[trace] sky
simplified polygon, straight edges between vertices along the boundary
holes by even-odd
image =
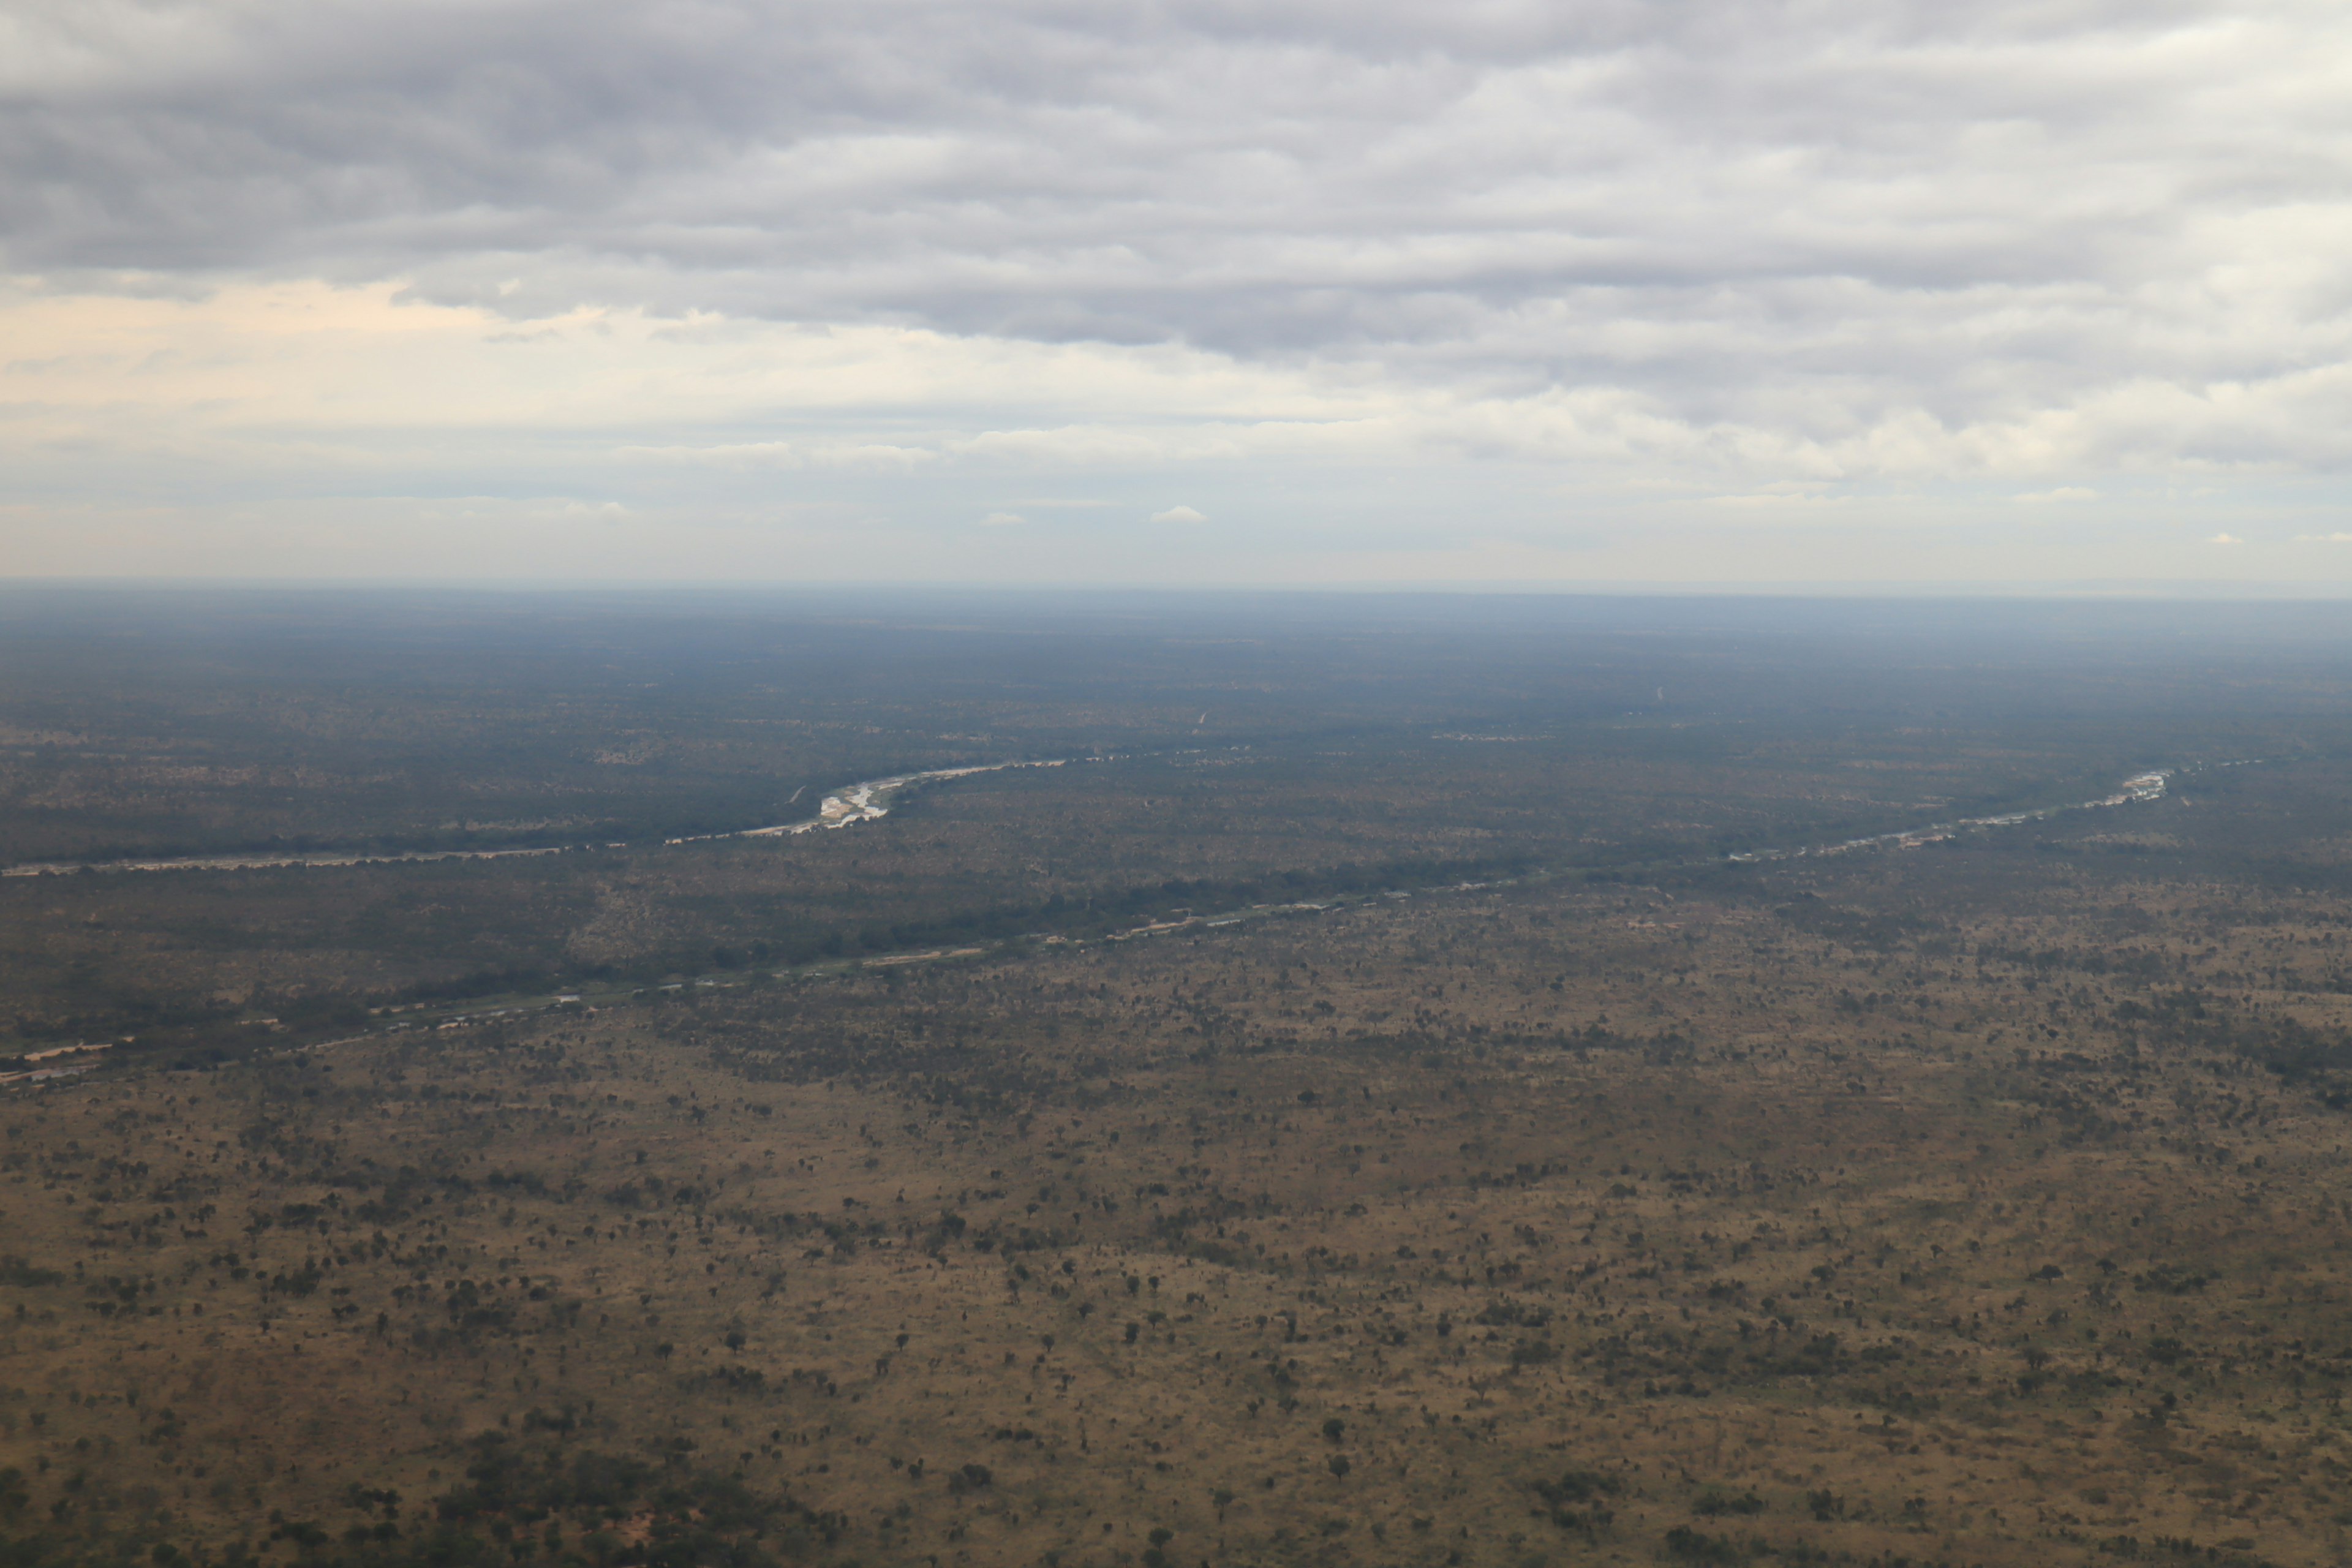
[[[1452,0],[860,0],[855,5],[691,0],[11,0],[0,8],[0,576],[1202,585],[1867,587],[2352,594],[2352,12],[2336,3]]]

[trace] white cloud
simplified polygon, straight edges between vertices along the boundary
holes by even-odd
[[[1190,506],[1178,505],[1151,514],[1150,520],[1153,524],[1196,524],[1207,521],[1205,515]]]
[[[0,457],[33,531],[75,509],[354,494],[565,494],[583,467],[631,508],[827,507],[969,530],[970,495],[1078,489],[1132,516],[1178,489],[1234,525],[1248,493],[1303,497],[1249,536],[1251,552],[1325,549],[1328,531],[1390,492],[1447,498],[1416,525],[1433,549],[1541,494],[1516,528],[1671,491],[1695,498],[1676,516],[1892,518],[1882,495],[1967,496],[1978,526],[2105,529],[2140,480],[2201,486],[2233,521],[2265,483],[2339,489],[2352,458],[2352,316],[2336,258],[2352,250],[2352,18],[2293,0],[2085,0],[1953,8],[1919,0],[1700,0],[1676,6],[1195,0],[1094,9],[1055,0],[719,0],[652,7],[610,0],[89,1],[0,14]],[[1367,475],[1360,503],[1322,476]]]
[[[2297,542],[2341,543],[2352,543],[2352,531],[2336,531],[2324,534],[2305,534],[2297,536]]]
[[[2231,546],[2246,543],[2246,540],[2227,531],[2222,531],[2212,536],[2207,542],[2214,545]]]
[[[1013,527],[1025,524],[1027,520],[1019,514],[1001,510],[991,512],[981,520],[982,527]]]

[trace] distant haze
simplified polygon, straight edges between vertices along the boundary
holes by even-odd
[[[860,4],[28,0],[0,12],[0,576],[1373,585],[1709,584],[2352,590],[2352,14],[2327,5],[1467,4],[865,0]]]

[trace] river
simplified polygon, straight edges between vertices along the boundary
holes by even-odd
[[[383,852],[241,853],[172,858],[131,858],[92,862],[51,861],[29,862],[0,868],[0,877],[23,877],[85,872],[113,873],[346,867],[450,860],[480,860],[635,847],[627,840],[588,845]],[[840,828],[885,817],[896,798],[912,785],[1011,770],[1063,767],[1070,759],[1050,759],[920,771],[859,782],[825,795],[814,816],[805,820],[664,839],[665,847],[743,837],[768,837]]]
[[[90,872],[110,873],[342,867],[460,859],[491,859],[635,847],[621,841],[592,845],[390,852],[255,853],[176,858],[137,858],[92,862],[44,861],[0,868],[0,876],[19,877]],[[1757,864],[1886,847],[1909,848],[1935,843],[1966,831],[2021,825],[2074,811],[2109,808],[2162,798],[2180,769],[2159,769],[2136,773],[2099,798],[2001,815],[1963,818],[1907,829],[1809,846],[1737,852],[1725,857],[1730,863]],[[1012,770],[1063,767],[1071,758],[992,763],[913,772],[850,784],[824,796],[814,816],[802,820],[664,839],[665,846],[798,835],[881,819],[903,792],[916,785]],[[2213,764],[2218,769],[2251,765],[2263,759],[2242,759]]]

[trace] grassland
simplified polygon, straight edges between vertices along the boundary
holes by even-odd
[[[2347,908],[2332,897],[2268,898],[2257,921],[2216,886],[2085,870],[2112,844],[2065,857],[1985,848],[1890,857],[1702,888],[1568,887],[1426,897],[1239,928],[1048,947],[1012,962],[886,965],[824,981],[656,994],[635,1004],[53,1088],[5,1108],[13,1325],[0,1348],[0,1418],[28,1521],[224,1560],[396,1553],[469,1531],[512,1556],[597,1559],[700,1529],[741,1549],[817,1562],[2206,1562],[2339,1563],[2347,1553],[2345,1061]],[[606,1507],[537,1468],[592,1461],[647,1473]],[[720,1500],[661,1512],[663,1484]]]
[[[1378,1563],[2328,1564],[2351,1560],[2347,1140],[2352,1133],[2352,803],[2313,706],[2332,678],[2288,659],[2197,710],[2099,666],[2021,718],[2019,679],[1908,673],[1977,705],[1789,708],[1753,726],[1738,667],[1696,710],[1544,717],[1538,658],[1492,658],[1486,707],[1464,697],[1477,669],[1374,700],[1313,679],[1256,697],[1261,732],[1195,738],[1200,664],[1142,696],[1060,691],[989,733],[1015,751],[1095,721],[1127,736],[1122,763],[968,780],[849,832],[500,862],[197,876],[12,879],[1,933],[17,1052],[105,1039],[91,1072],[0,1089],[0,1564],[566,1565]],[[2263,753],[2265,766],[2186,774],[2166,799],[1899,851],[1737,867],[1723,848],[2098,792],[2162,743],[2180,761]],[[526,983],[586,999],[503,1014],[461,999]],[[1303,739],[1285,725],[1362,704]]]

